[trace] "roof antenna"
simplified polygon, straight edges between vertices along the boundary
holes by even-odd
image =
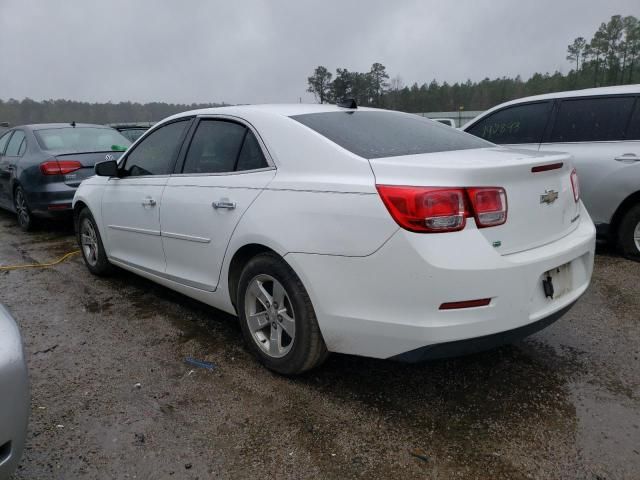
[[[340,107],[350,109],[357,109],[357,105],[355,99],[353,98],[345,98],[343,99],[337,103],[337,106]]]
[[[74,121],[73,120],[70,124],[71,126],[75,128],[76,126],[76,122]]]

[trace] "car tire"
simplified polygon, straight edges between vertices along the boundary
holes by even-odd
[[[14,193],[14,207],[16,211],[18,224],[21,229],[26,232],[33,230],[35,223],[35,219],[29,207],[24,189],[20,186],[16,186]]]
[[[84,208],[79,214],[77,224],[77,239],[85,264],[91,273],[98,276],[105,276],[111,274],[113,270],[113,266],[108,260],[96,222],[88,208]]]
[[[621,252],[626,258],[637,261],[640,261],[640,204],[636,204],[627,211],[622,218],[617,233],[618,247]]]
[[[311,301],[300,279],[287,263],[275,253],[267,252],[253,257],[246,265],[241,274],[238,286],[236,303],[243,335],[249,349],[263,365],[276,372],[285,375],[295,375],[319,366],[329,355],[320,331]]]

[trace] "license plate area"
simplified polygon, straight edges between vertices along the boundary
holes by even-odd
[[[546,298],[553,299],[559,298],[569,293],[572,289],[571,263],[567,263],[545,272],[542,276],[542,289]]]

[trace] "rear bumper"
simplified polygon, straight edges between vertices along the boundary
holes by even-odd
[[[65,216],[72,212],[72,203],[77,187],[71,187],[59,181],[54,183],[46,183],[38,185],[36,189],[29,189],[26,191],[28,204],[33,214],[40,217],[56,217],[61,215]]]
[[[560,318],[568,311],[572,308],[575,303],[575,301],[560,310],[538,321],[510,330],[489,335],[467,339],[424,346],[395,356],[389,359],[409,363],[416,363],[424,361],[462,356],[480,352],[518,341],[543,329],[550,325]]]
[[[30,406],[27,370],[23,352],[21,339],[18,328],[8,312],[0,304],[0,393],[0,445],[0,479],[9,478],[16,468],[20,460],[25,440]]]
[[[552,317],[557,318],[586,291],[591,278],[595,246],[595,228],[586,210],[581,206],[581,219],[575,230],[561,239],[533,249],[508,255],[499,255],[476,228],[469,226],[461,232],[439,235],[425,235],[399,230],[375,253],[366,257],[346,257],[289,253],[285,258],[301,278],[311,297],[323,336],[330,351],[382,358],[391,358],[426,347],[468,340],[467,350],[477,339],[518,329]],[[567,264],[569,275],[561,294],[552,299],[545,297],[541,283],[545,272]],[[491,298],[488,306],[451,310],[439,310],[441,303]],[[481,348],[485,341],[477,340],[477,346]]]

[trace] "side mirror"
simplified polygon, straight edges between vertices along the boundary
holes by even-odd
[[[113,177],[118,177],[118,166],[116,160],[106,160],[108,161],[103,161],[95,164],[95,171],[96,175],[100,176]]]

